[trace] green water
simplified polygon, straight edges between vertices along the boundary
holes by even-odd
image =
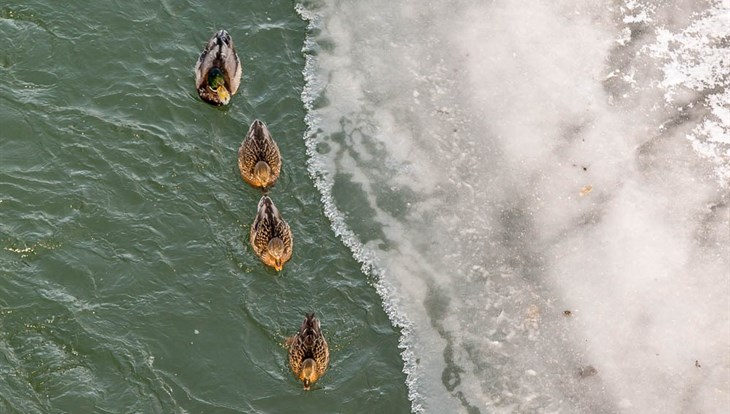
[[[410,408],[395,332],[382,309],[380,298],[342,243],[335,237],[306,169],[304,110],[300,96],[304,83],[302,46],[307,30],[290,1],[137,1],[117,2],[84,0],[71,2],[3,0],[0,4],[0,194],[0,413],[283,413],[287,412],[406,413]],[[266,121],[285,158],[281,177],[270,195],[292,227],[296,244],[292,260],[279,275],[259,263],[246,240],[260,194],[240,181],[235,154],[248,126],[255,117]],[[232,34],[244,67],[242,87],[227,108],[216,108],[201,101],[194,92],[193,66],[206,40],[220,27]],[[296,331],[306,311],[317,312],[332,350],[331,367],[314,392],[305,392],[288,369],[283,340]]]

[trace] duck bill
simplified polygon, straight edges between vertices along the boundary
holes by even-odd
[[[230,101],[230,95],[229,93],[224,86],[218,86],[216,91],[220,100],[223,104],[228,104]]]

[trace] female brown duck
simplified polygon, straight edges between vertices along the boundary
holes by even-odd
[[[282,163],[279,149],[271,134],[265,124],[258,119],[253,121],[246,136],[239,149],[238,156],[238,161],[240,173],[243,180],[254,187],[259,187],[266,191],[268,187],[272,186],[279,176]]]
[[[313,313],[306,315],[304,320],[297,334],[286,341],[289,348],[289,362],[292,370],[298,379],[302,381],[305,390],[309,390],[314,383],[326,372],[329,362],[329,350],[328,345],[321,331],[319,320],[318,320]]]
[[[254,251],[266,265],[273,267],[277,271],[282,270],[284,263],[291,259],[293,240],[291,230],[287,222],[284,221],[279,211],[268,196],[264,195],[260,200],[258,204],[258,211],[251,228],[250,233],[250,242]]]
[[[242,73],[242,67],[231,37],[226,30],[220,30],[210,39],[200,56],[195,67],[196,83],[196,88],[199,95],[204,101],[216,105],[225,105],[229,103],[231,96],[235,94],[239,87]]]

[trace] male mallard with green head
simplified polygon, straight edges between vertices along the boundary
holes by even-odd
[[[229,103],[231,96],[235,94],[239,86],[242,73],[242,67],[230,35],[224,30],[220,30],[210,39],[200,56],[195,67],[196,87],[198,94],[204,101],[216,105],[225,105]]]
[[[279,211],[269,196],[263,195],[258,204],[258,211],[251,228],[250,233],[250,243],[255,253],[260,257],[264,264],[273,267],[276,271],[280,271],[285,263],[291,258],[293,241],[291,230],[287,222],[283,220]]]
[[[262,188],[265,192],[268,187],[273,185],[279,176],[281,168],[281,158],[279,149],[271,134],[265,124],[256,118],[251,125],[246,136],[241,145],[238,152],[238,163],[241,176],[244,181],[253,186]]]
[[[304,389],[309,390],[314,383],[326,372],[329,362],[329,350],[328,345],[321,331],[320,322],[313,313],[308,313],[305,318],[297,334],[293,337],[286,340],[289,347],[289,360],[290,366],[296,377],[303,382]]]

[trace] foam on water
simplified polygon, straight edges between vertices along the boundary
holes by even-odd
[[[393,293],[393,288],[382,275],[382,267],[377,266],[376,256],[360,242],[357,236],[348,228],[343,219],[343,215],[336,206],[332,197],[333,178],[329,171],[334,171],[324,158],[318,156],[316,148],[317,143],[314,137],[319,123],[319,118],[314,112],[315,100],[321,95],[323,86],[317,76],[315,56],[318,46],[310,33],[320,30],[320,16],[298,3],[295,8],[302,18],[308,22],[308,32],[303,49],[305,56],[305,86],[302,92],[302,98],[307,112],[305,120],[307,127],[305,137],[308,159],[308,169],[316,187],[321,193],[325,213],[331,221],[334,232],[353,253],[353,257],[362,265],[363,272],[374,277],[374,286],[383,300],[383,306],[393,325],[401,330],[399,345],[403,350],[402,354],[409,392],[409,398],[413,403],[413,412],[422,412],[415,390],[413,374],[415,370],[415,359],[410,344],[410,322],[399,310],[397,301]]]
[[[304,49],[306,87],[302,94],[307,110],[309,167],[334,230],[372,278],[394,325],[402,329],[401,344],[414,412],[721,412],[729,403],[730,372],[728,316],[730,252],[728,205],[728,93],[726,24],[730,11],[728,0],[674,7],[651,1],[488,2],[393,2],[372,0],[345,4],[329,0],[297,8],[311,30]]]

